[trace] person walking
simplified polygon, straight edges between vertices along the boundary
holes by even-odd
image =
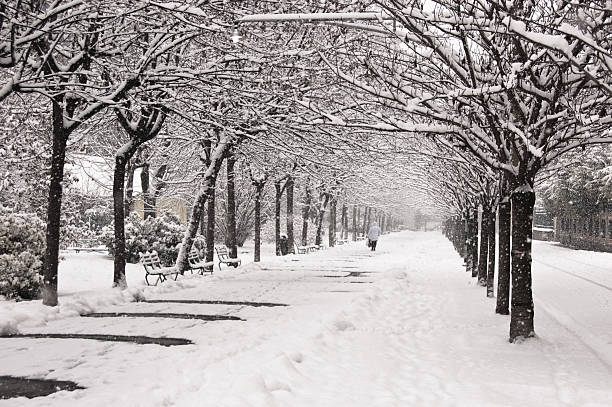
[[[381,233],[381,229],[380,228],[376,222],[373,222],[368,232],[368,238],[370,242],[371,251],[375,251],[376,249],[378,239]]]

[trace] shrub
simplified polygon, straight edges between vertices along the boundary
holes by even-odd
[[[148,250],[156,250],[163,265],[173,265],[178,255],[178,245],[182,240],[185,231],[185,227],[181,223],[177,216],[168,212],[158,217],[143,220],[136,214],[131,214],[125,223],[126,253],[126,261],[132,263],[137,263],[139,260],[139,253]],[[115,248],[114,231],[113,226],[108,226],[103,229],[101,239],[108,249],[109,253],[113,256]]]
[[[32,299],[39,298],[41,278],[45,248],[45,223],[34,214],[26,213],[12,213],[5,208],[0,207],[0,296],[12,299]]]

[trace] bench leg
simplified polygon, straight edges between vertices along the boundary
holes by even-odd
[[[164,281],[163,277],[164,276],[160,274],[156,275],[156,279],[154,284],[151,284],[148,279],[150,275],[150,274],[147,273],[145,276],[145,280],[148,286],[152,286],[150,285],[156,286],[160,281],[162,282]]]

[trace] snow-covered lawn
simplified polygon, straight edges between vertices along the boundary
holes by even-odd
[[[112,260],[99,254],[70,254],[60,267],[60,310],[43,307],[39,302],[21,303],[0,302],[0,331],[27,333],[87,333],[178,337],[192,340],[195,344],[171,347],[69,339],[0,339],[0,374],[75,381],[86,389],[27,400],[23,398],[0,401],[0,406],[425,406],[612,406],[612,292],[612,255],[567,250],[548,243],[536,242],[534,252],[534,283],[537,339],[520,344],[508,344],[508,317],[493,314],[495,305],[463,270],[460,259],[439,232],[403,232],[382,236],[377,252],[370,252],[362,241],[311,254],[264,258],[264,262],[215,272],[213,276],[189,276],[155,287],[143,287],[141,266],[128,266],[128,282],[131,288],[126,292],[108,289],[112,276]],[[235,316],[245,321],[206,321],[156,318],[85,318],[77,316],[85,311],[108,312],[167,312]],[[250,301],[288,304],[283,307],[131,302],[136,296],[149,299]],[[249,261],[253,253],[240,256]]]

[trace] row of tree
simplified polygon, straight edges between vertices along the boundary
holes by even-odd
[[[427,150],[428,136],[436,146],[428,155],[440,158],[434,165],[436,169],[449,167],[453,170],[438,171],[440,180],[428,171],[429,182],[422,186],[427,192],[444,185],[442,192],[433,194],[448,212],[472,219],[476,206],[483,206],[485,231],[490,229],[492,210],[501,205],[500,227],[511,232],[511,251],[504,240],[500,250],[503,257],[502,270],[511,265],[512,287],[510,341],[534,335],[531,278],[531,234],[535,178],[566,154],[579,148],[611,141],[612,101],[612,15],[608,7],[599,2],[566,2],[538,3],[527,1],[500,2],[471,0],[435,2],[376,0],[378,16],[373,22],[332,21],[346,31],[336,40],[339,46],[319,55],[335,74],[338,84],[351,91],[351,98],[327,98],[323,92],[301,103],[311,110],[310,123],[413,135],[413,147],[420,151]],[[485,237],[481,242],[480,253],[484,258],[493,247]],[[479,261],[478,278],[485,282],[486,261]],[[353,29],[369,30],[368,38],[355,34]]]
[[[415,203],[473,220],[474,207],[481,206],[489,216],[498,204],[513,213],[499,218],[512,234],[512,250],[500,249],[512,269],[511,340],[534,335],[531,289],[531,216],[535,199],[534,185],[537,175],[574,149],[610,140],[612,63],[610,11],[596,2],[558,2],[543,4],[470,0],[434,2],[387,0],[345,4],[341,2],[236,2],[232,9],[211,3],[129,1],[22,2],[13,0],[0,10],[0,101],[23,99],[26,106],[39,106],[35,111],[50,118],[51,147],[45,153],[50,161],[44,288],[44,304],[57,304],[57,262],[65,155],[71,139],[75,144],[94,135],[106,140],[111,114],[125,134],[122,144],[114,147],[114,200],[116,241],[122,241],[125,206],[125,178],[140,147],[162,136],[168,156],[180,159],[179,185],[199,185],[177,262],[182,271],[205,212],[214,210],[214,186],[225,161],[230,180],[236,154],[247,149],[256,190],[266,179],[274,180],[277,205],[284,193],[291,202],[295,165],[325,185],[318,193],[330,206],[340,191],[349,191],[347,202],[384,208],[389,214],[398,210],[397,205]],[[231,43],[228,37],[235,23],[249,13],[267,13],[260,24],[249,24],[240,44]],[[115,284],[124,287],[125,258],[115,257]],[[366,23],[354,21],[358,14],[340,20],[337,13],[370,10]],[[283,22],[285,12],[305,13],[298,26]],[[488,268],[481,264],[477,271],[486,284]],[[492,248],[488,240],[481,244],[481,256]],[[159,178],[170,186],[169,168]],[[309,20],[327,22],[323,25],[308,24]],[[228,184],[228,207],[232,191]]]

